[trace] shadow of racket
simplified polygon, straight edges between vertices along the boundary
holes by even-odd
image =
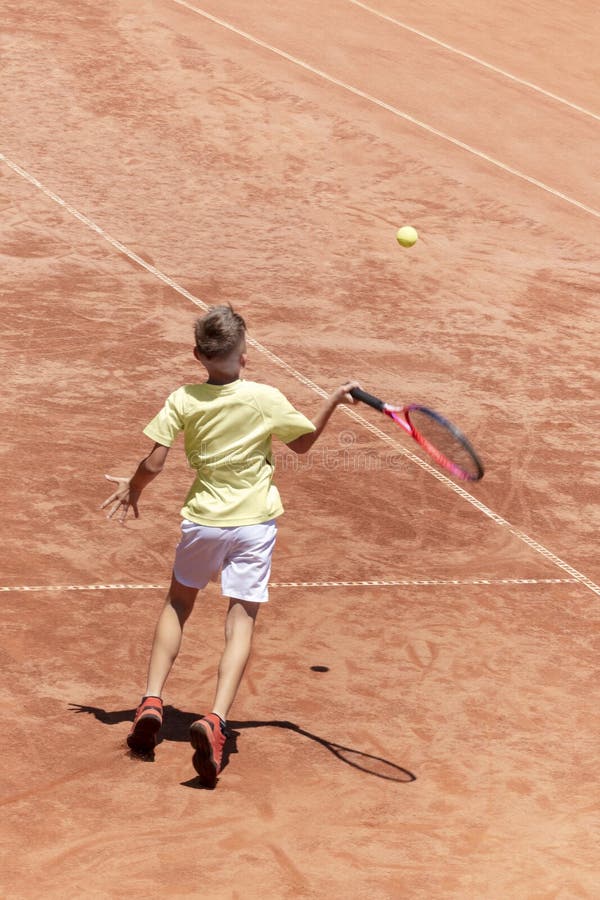
[[[276,727],[292,731],[322,746],[342,762],[364,773],[383,779],[399,783],[408,783],[416,781],[416,776],[407,769],[382,757],[342,745],[338,743],[316,735],[291,722],[283,720],[267,720],[263,721],[233,721],[229,723],[230,727],[236,731],[248,728],[267,727]]]

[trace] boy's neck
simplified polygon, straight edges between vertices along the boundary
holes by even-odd
[[[218,377],[220,376],[210,376],[205,383],[218,386],[222,386],[233,383],[239,380],[239,374],[234,377],[228,376]]]

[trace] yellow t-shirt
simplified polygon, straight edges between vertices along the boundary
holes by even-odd
[[[273,387],[253,382],[238,380],[227,385],[197,384],[181,386],[169,396],[163,408],[144,429],[144,433],[158,444],[171,447],[179,432],[183,431],[187,458],[196,475],[181,511],[182,517],[201,524],[215,526],[237,526],[264,522],[282,514],[283,508],[279,493],[273,482],[274,466],[271,443],[272,434],[287,444],[305,433],[315,431],[315,426],[292,406],[282,393]]]

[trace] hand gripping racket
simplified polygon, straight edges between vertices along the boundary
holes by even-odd
[[[438,413],[424,406],[412,404],[400,408],[392,406],[359,388],[352,388],[349,392],[353,398],[364,403],[385,414],[401,427],[429,454],[434,461],[456,477],[468,481],[478,481],[483,477],[484,467],[469,441],[457,427]]]

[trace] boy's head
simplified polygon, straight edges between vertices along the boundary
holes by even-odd
[[[246,345],[245,340],[246,326],[243,317],[234,311],[230,305],[220,305],[211,308],[206,314],[195,322],[195,344],[194,353],[196,357],[205,367],[210,375],[227,376],[231,375],[237,378],[246,361]]]

